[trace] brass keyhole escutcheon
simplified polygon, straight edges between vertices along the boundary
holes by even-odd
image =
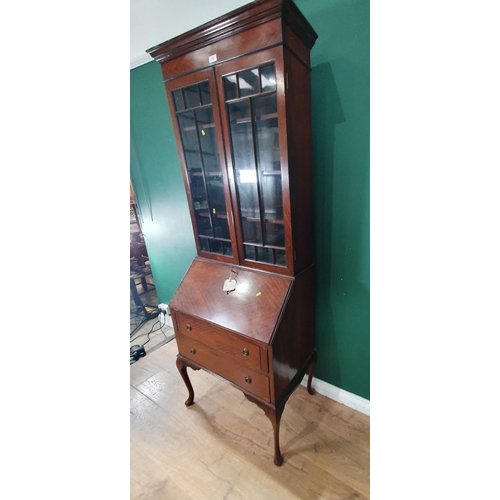
[[[192,329],[191,325],[189,324],[187,324],[186,329],[189,331],[193,330]]]
[[[249,352],[247,348],[243,348],[242,350],[242,354],[245,356],[248,356],[249,354]]]
[[[196,352],[195,348],[191,348],[190,351],[190,353],[194,355]]]
[[[245,382],[248,384],[252,383],[251,382],[251,378],[248,376],[245,377]]]

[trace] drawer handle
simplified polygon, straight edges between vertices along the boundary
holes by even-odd
[[[242,354],[245,356],[248,356],[249,354],[249,352],[247,348],[243,348],[242,350]]]
[[[192,329],[191,325],[189,324],[187,324],[186,329],[189,331],[193,330]]]
[[[190,351],[190,352],[193,356],[196,352],[195,348],[191,348]]]
[[[251,384],[251,378],[248,376],[245,377],[245,381],[247,384]]]

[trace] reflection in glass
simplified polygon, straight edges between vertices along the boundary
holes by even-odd
[[[210,92],[209,85],[208,81],[204,81],[199,84],[199,87],[202,101],[202,105],[206,105],[211,104],[211,97]]]
[[[235,99],[238,97],[237,92],[237,86],[236,82],[237,78],[235,74],[227,76],[223,78],[225,93],[225,99],[228,100]]]
[[[250,70],[246,70],[238,73],[238,81],[240,93],[240,97],[251,95],[259,93],[259,73],[258,68]]]
[[[181,90],[177,90],[173,92],[173,94],[175,106],[176,111],[180,111],[185,109],[184,101],[183,99],[182,92]]]
[[[262,92],[276,90],[276,80],[275,73],[274,64],[269,65],[260,68],[261,72],[261,80]]]
[[[188,109],[200,106],[200,96],[199,89],[198,85],[194,85],[183,89],[186,106]]]

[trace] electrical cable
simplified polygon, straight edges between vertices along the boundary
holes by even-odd
[[[145,333],[142,333],[133,338],[129,339],[131,343],[137,339],[138,338],[143,336],[147,336],[148,340],[143,344],[142,343],[143,346],[150,341],[149,335],[159,330],[161,330],[161,326],[155,330],[154,329],[155,325],[160,323],[160,321],[156,321],[152,326],[149,332]]]

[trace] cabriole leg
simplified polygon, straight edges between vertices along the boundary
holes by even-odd
[[[311,359],[311,361],[309,371],[308,381],[307,386],[307,390],[310,395],[314,395],[316,391],[311,386],[312,380],[314,373],[317,360],[317,351],[315,348]]]
[[[280,422],[281,418],[284,408],[277,408],[276,410],[272,410],[267,413],[267,415],[271,421],[273,427],[274,435],[274,464],[277,466],[281,466],[283,463],[283,459],[280,450],[279,438]]]
[[[187,372],[187,368],[180,358],[177,358],[176,365],[185,384],[188,390],[189,395],[187,400],[186,400],[184,405],[189,406],[193,404],[194,398],[194,391]]]
[[[280,467],[283,463],[283,458],[280,451],[279,438],[280,422],[282,414],[283,413],[286,400],[276,408],[273,406],[264,403],[248,394],[244,393],[245,397],[250,401],[258,406],[264,411],[266,416],[268,417],[272,424],[274,436],[274,464]]]

